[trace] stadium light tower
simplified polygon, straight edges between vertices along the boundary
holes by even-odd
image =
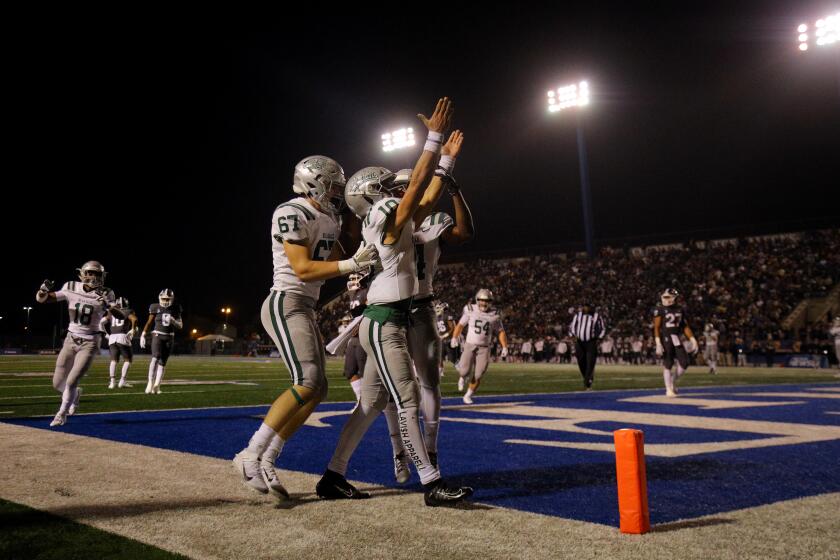
[[[840,12],[822,17],[811,23],[802,23],[797,28],[799,46],[799,50],[804,52],[809,50],[814,45],[817,47],[836,47],[840,41]]]
[[[30,313],[32,309],[32,307],[28,306],[22,308],[27,312],[27,318],[25,330],[28,332],[30,327]]]
[[[403,127],[381,135],[382,147],[382,151],[389,155],[392,162],[388,167],[390,168],[411,167],[412,155],[414,151],[409,149],[416,145],[415,134],[412,127]],[[396,171],[396,169],[391,170]]]
[[[594,257],[593,224],[591,197],[589,185],[587,154],[584,134],[582,109],[590,104],[590,88],[587,81],[580,81],[580,83],[563,86],[547,92],[548,108],[549,113],[555,113],[571,109],[576,109],[577,117],[577,137],[580,177],[584,221],[586,250],[589,257]]]

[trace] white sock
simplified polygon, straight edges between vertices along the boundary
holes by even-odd
[[[389,402],[383,411],[387,422],[392,449],[394,456],[398,455],[404,451],[399,425],[397,409],[395,403]]]
[[[148,383],[150,386],[154,384],[156,368],[157,368],[157,359],[153,358],[150,363],[148,374]]]
[[[131,362],[125,361],[123,364],[121,374],[121,379],[125,381],[127,374],[128,370],[131,364]]]
[[[265,451],[272,441],[277,435],[273,429],[263,422],[251,438],[247,447],[247,451],[261,455]]]
[[[671,372],[668,368],[663,371],[663,377],[665,385],[667,391],[673,391],[673,380],[671,374]]]
[[[114,379],[115,378],[115,374],[117,362],[112,360],[109,365],[109,371],[110,379]]]
[[[361,379],[357,379],[355,380],[350,382],[351,386],[352,389],[356,397],[357,402],[360,398],[361,394],[361,389],[362,381]]]
[[[716,361],[711,360],[709,361],[710,369],[715,370],[716,368]]]
[[[466,392],[465,395],[465,397],[470,397],[475,393],[472,387],[469,387]]]
[[[165,366],[161,365],[157,365],[157,373],[154,385],[158,387],[161,383],[165,372]]]
[[[76,390],[69,385],[66,385],[62,394],[62,401],[60,407],[59,412],[63,413],[67,412],[70,405],[74,400]]]
[[[265,451],[262,453],[261,460],[270,464],[274,465],[286,442],[283,438],[276,434],[275,434]]]

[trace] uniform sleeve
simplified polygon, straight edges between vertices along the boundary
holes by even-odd
[[[466,314],[463,314],[458,323],[459,324],[463,326],[467,325],[469,321],[469,315],[465,313]]]
[[[659,306],[657,306],[653,308],[652,313],[653,317],[661,316],[662,314]]]
[[[285,204],[280,206],[276,209],[273,217],[272,232],[274,239],[281,243],[285,241],[297,243],[304,243],[309,240],[311,232],[311,225],[315,217],[308,209],[296,204]]]
[[[157,304],[151,304],[149,310],[149,314],[151,314],[153,315],[158,313]]]
[[[438,238],[448,229],[454,225],[453,219],[449,215],[439,212],[430,215],[424,220],[419,229],[414,232],[414,243],[421,244],[427,243]]]
[[[55,296],[57,301],[66,301],[68,292],[70,292],[70,282],[66,282],[61,289],[55,292]]]
[[[496,319],[494,328],[497,333],[505,330],[504,327],[501,315],[498,315]]]

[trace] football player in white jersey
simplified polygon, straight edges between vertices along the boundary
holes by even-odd
[[[116,317],[110,311],[100,322],[100,330],[104,332],[107,326],[109,348],[111,359],[109,366],[109,382],[108,389],[113,389],[117,386],[121,388],[125,387],[128,370],[133,360],[132,341],[137,326],[137,316],[130,307],[127,299],[123,297],[116,298],[115,307],[119,308],[125,318],[121,319]],[[119,384],[116,383],[116,370],[121,355],[124,359]]]
[[[716,369],[718,357],[718,351],[719,331],[715,329],[713,323],[707,323],[703,333],[705,345],[704,352],[704,359],[710,368],[709,372],[712,374],[716,374]]]
[[[508,340],[498,311],[491,307],[493,300],[493,293],[487,289],[480,289],[476,296],[476,306],[470,306],[458,322],[453,333],[453,338],[460,336],[466,327],[466,337],[461,358],[458,365],[459,379],[458,385],[459,391],[463,389],[466,380],[474,366],[473,378],[463,398],[464,404],[473,404],[472,397],[480,385],[483,376],[487,369],[490,359],[490,346],[494,334],[498,332],[498,340],[502,348],[500,357],[505,358],[508,354]]]
[[[291,386],[275,400],[262,423],[245,448],[235,456],[233,463],[245,486],[255,491],[287,498],[289,494],[277,478],[275,462],[285,444],[305,421],[327,394],[324,345],[317,325],[315,309],[322,285],[328,279],[367,269],[376,260],[376,250],[373,246],[361,247],[352,258],[337,260],[345,255],[345,247],[339,239],[340,234],[351,251],[349,233],[355,225],[349,220],[338,225],[338,215],[343,205],[344,171],[336,161],[326,156],[315,155],[303,159],[294,168],[293,190],[298,196],[278,206],[272,215],[271,238],[275,280],[263,304],[261,315],[263,325],[277,347],[291,377]]]
[[[419,420],[419,388],[413,374],[407,338],[411,301],[419,290],[414,245],[414,231],[433,210],[437,197],[427,191],[437,165],[444,132],[448,127],[453,108],[448,98],[441,98],[430,120],[420,116],[429,131],[429,136],[404,191],[394,185],[395,174],[382,167],[367,167],[354,174],[348,181],[345,193],[348,204],[356,215],[363,219],[362,234],[365,242],[377,248],[383,269],[373,277],[368,291],[366,308],[359,329],[360,339],[368,357],[362,383],[361,399],[343,428],[336,450],[323,476],[316,487],[317,495],[326,499],[369,497],[347,482],[345,475],[348,463],[363,435],[391,398],[396,404],[402,441],[410,460],[416,467],[425,490],[424,501],[429,507],[458,502],[471,495],[473,489],[466,487],[451,487],[442,480],[438,469],[430,462]]]
[[[433,283],[443,245],[456,245],[464,243],[473,238],[474,228],[472,217],[463,195],[451,175],[455,162],[463,143],[463,134],[456,130],[442,149],[441,162],[436,173],[442,177],[451,195],[456,217],[455,221],[448,215],[442,212],[434,212],[424,219],[414,233],[416,267],[419,289],[411,304],[411,324],[408,330],[408,348],[420,386],[421,408],[426,448],[432,465],[438,466],[437,444],[441,402],[440,381],[440,369],[442,354],[441,340],[437,331]],[[408,457],[402,444],[396,405],[392,400],[386,407],[385,413],[392,442],[395,477],[398,483],[406,483],[410,477]],[[397,172],[394,185],[398,188],[409,183],[412,169],[405,169]],[[432,185],[428,191],[432,197],[443,190]]]
[[[110,311],[116,317],[124,319],[123,313],[117,308],[112,306],[115,300],[114,292],[104,286],[106,271],[98,261],[88,261],[77,270],[79,281],[71,281],[64,284],[61,290],[55,292],[53,283],[48,280],[44,281],[36,294],[36,300],[40,303],[66,301],[70,317],[70,322],[65,340],[57,359],[53,379],[53,386],[62,396],[61,405],[50,426],[60,426],[66,423],[67,416],[73,415],[77,410],[82,390],[79,384],[99,350],[100,342],[100,322],[103,316]]]

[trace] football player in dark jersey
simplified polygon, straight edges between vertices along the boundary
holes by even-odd
[[[666,390],[666,396],[673,397],[677,395],[676,382],[688,368],[689,362],[688,353],[696,354],[699,348],[698,344],[691,330],[686,321],[684,308],[676,304],[679,293],[674,288],[670,288],[661,294],[661,304],[656,306],[653,312],[654,318],[654,335],[656,346],[656,354],[662,357],[663,367],[663,374]],[[687,344],[682,341],[681,334],[687,339]],[[676,361],[676,371],[672,370]]]
[[[152,336],[152,344],[151,348],[152,356],[148,374],[148,382],[145,390],[146,394],[161,394],[160,385],[164,376],[165,368],[173,346],[175,329],[183,328],[182,311],[180,305],[173,305],[174,293],[171,289],[163,289],[159,295],[159,302],[150,306],[148,319],[141,334],[140,343],[141,348],[146,348],[146,333],[153,325]]]
[[[114,314],[110,312],[100,320],[100,330],[107,329],[109,349],[111,360],[109,366],[109,382],[108,389],[113,389],[117,386],[116,379],[116,370],[121,355],[124,361],[118,386],[120,388],[127,386],[126,379],[128,370],[133,360],[132,339],[136,331],[137,318],[134,312],[130,307],[127,299],[123,297],[118,297],[114,306],[120,309],[125,317],[121,319]]]

